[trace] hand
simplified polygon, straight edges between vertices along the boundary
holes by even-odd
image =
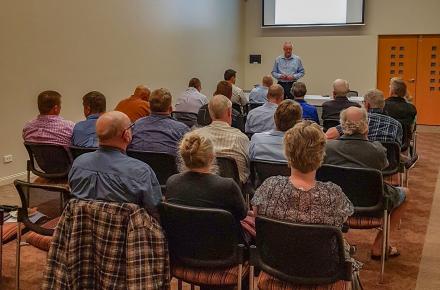
[[[297,80],[293,77],[295,76],[288,75],[287,74],[286,79],[290,81],[294,81]]]
[[[284,74],[283,73],[280,77],[281,80],[287,80],[287,78],[288,76]]]

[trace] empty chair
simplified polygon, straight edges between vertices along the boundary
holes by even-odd
[[[174,119],[183,123],[189,127],[191,128],[192,127],[196,125],[197,125],[198,114],[189,112],[173,111],[171,114],[171,115]]]
[[[251,162],[251,177],[255,188],[261,185],[268,177],[280,175],[283,176],[290,176],[292,170],[289,168],[287,163],[285,163],[270,161],[255,160]]]
[[[191,284],[209,288],[213,286],[230,286],[237,285],[240,290],[243,277],[247,275],[249,267],[247,263],[244,263],[243,254],[244,245],[240,243],[240,230],[231,213],[224,210],[192,207],[172,204],[163,202],[161,208],[161,221],[167,237],[170,254],[172,276]],[[181,284],[179,280],[179,289],[181,289]]]
[[[96,151],[99,148],[91,147],[85,147],[69,146],[69,149],[73,159],[75,159],[81,155],[85,153],[88,153]]]
[[[352,265],[351,259],[345,255],[343,237],[340,229],[334,226],[322,225],[311,225],[290,223],[258,216],[256,220],[256,247],[252,245],[250,257],[251,267],[250,275],[253,275],[253,266],[257,266],[261,271],[258,282],[258,289],[304,289],[347,289],[351,289]],[[250,279],[251,285],[250,289],[253,289],[253,279]]]

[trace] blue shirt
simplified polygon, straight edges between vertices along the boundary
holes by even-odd
[[[254,103],[263,103],[267,102],[267,99],[268,87],[262,86],[263,85],[259,85],[254,88],[251,91],[249,95],[249,102]]]
[[[265,132],[270,130],[275,129],[274,116],[277,106],[276,104],[268,102],[261,106],[250,111],[247,117],[245,128],[245,133],[256,133]]]
[[[294,99],[301,105],[302,109],[302,119],[311,120],[317,123],[318,124],[320,123],[316,107],[307,103],[304,99]]]
[[[251,160],[275,161],[280,162],[287,162],[284,153],[284,149],[283,140],[285,132],[274,130],[269,131],[261,133],[254,134],[251,139],[249,152],[249,156]]]
[[[282,55],[276,58],[273,68],[272,72],[272,76],[280,82],[292,82],[290,81],[281,79],[281,75],[288,75],[293,76],[297,80],[304,76],[305,72],[302,63],[301,59],[297,56],[292,54],[290,58],[286,58]]]
[[[128,147],[129,151],[131,149],[143,151],[165,153],[177,156],[177,144],[182,138],[184,134],[190,130],[186,125],[173,119],[168,115],[162,115],[151,113],[151,115],[137,120],[133,128],[133,138],[131,143]]]
[[[72,195],[78,198],[92,200],[99,200],[134,203],[144,207],[152,214],[157,213],[156,207],[160,202],[162,197],[159,183],[153,171],[147,164],[143,162],[128,156],[122,151],[116,148],[106,147],[100,147],[97,151],[83,154],[75,159],[68,177]]]
[[[73,129],[73,132],[71,142],[73,146],[84,147],[98,147],[99,143],[96,133],[96,122],[99,117],[99,114],[92,114],[87,117],[86,120],[76,123]]]

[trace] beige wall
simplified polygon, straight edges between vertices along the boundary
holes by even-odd
[[[366,0],[366,25],[357,27],[321,28],[304,28],[300,29],[288,28],[261,28],[261,1],[249,0],[245,4],[246,24],[245,55],[246,59],[245,72],[245,88],[250,89],[254,84],[258,83],[263,75],[271,72],[274,58],[282,53],[282,43],[287,40],[294,41],[294,53],[301,57],[307,74],[302,80],[306,82],[310,94],[331,94],[331,81],[337,78],[345,78],[350,81],[351,88],[363,93],[376,85],[377,35],[396,34],[440,34],[440,18],[438,14],[440,10],[440,1],[436,0]],[[262,54],[262,64],[248,64],[248,54]]]
[[[104,93],[108,100],[108,109],[112,109],[119,99],[129,95],[137,84],[143,83],[153,88],[166,87],[176,96],[186,87],[189,77],[198,76],[202,81],[203,93],[211,95],[218,80],[222,79],[223,71],[230,67],[243,72],[244,58],[242,51],[242,2],[235,0],[172,0],[92,0],[2,0],[0,15],[0,92],[1,99],[0,116],[0,158],[7,154],[14,154],[14,162],[5,165],[0,159],[0,183],[4,177],[25,171],[26,156],[21,136],[21,130],[25,121],[34,118],[37,113],[36,96],[41,90],[54,89],[63,94],[62,117],[76,121],[82,119],[81,96],[91,90],[98,90]]]

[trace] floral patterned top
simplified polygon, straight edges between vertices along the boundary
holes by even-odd
[[[258,208],[258,214],[267,217],[290,222],[309,224],[319,224],[330,225],[340,227],[354,211],[353,205],[343,192],[339,186],[330,182],[321,182],[317,181],[315,186],[307,191],[302,190],[295,187],[286,176],[274,176],[265,180],[261,186],[256,191],[251,203]]]

